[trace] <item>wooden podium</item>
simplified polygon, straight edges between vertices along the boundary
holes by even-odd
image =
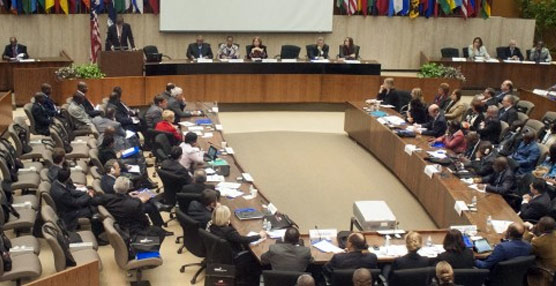
[[[102,72],[108,77],[129,76],[142,76],[144,63],[143,52],[141,49],[136,51],[101,51],[99,59],[99,67]]]

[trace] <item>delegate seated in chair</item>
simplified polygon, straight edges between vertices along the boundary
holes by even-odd
[[[525,230],[523,224],[519,223],[511,223],[508,227],[505,233],[505,237],[507,240],[496,245],[492,253],[484,260],[476,260],[474,265],[478,268],[483,269],[492,269],[497,263],[521,256],[527,256],[531,253],[532,249],[530,244],[522,240]]]

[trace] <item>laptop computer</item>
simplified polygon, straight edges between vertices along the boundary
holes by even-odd
[[[215,147],[211,145],[208,150],[204,155],[204,159],[207,161],[213,161],[218,157],[217,155],[218,151]]]

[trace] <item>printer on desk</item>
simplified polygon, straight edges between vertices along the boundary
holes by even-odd
[[[397,224],[396,218],[388,206],[385,201],[356,201],[353,205],[353,213],[354,217],[357,222],[361,227],[363,231],[367,231],[388,230],[395,229]]]

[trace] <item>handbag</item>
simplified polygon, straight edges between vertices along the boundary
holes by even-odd
[[[4,234],[3,229],[1,230],[0,239],[0,253],[3,264],[4,272],[6,272],[11,271],[12,267],[12,262],[9,251],[12,246],[10,241],[8,237]]]
[[[132,251],[137,254],[137,253],[150,252],[158,252],[160,248],[160,240],[158,236],[154,236],[136,235],[130,244]]]
[[[46,225],[44,226],[43,227],[45,232],[54,237],[57,241],[61,248],[66,260],[66,267],[69,267],[76,266],[76,263],[74,258],[70,251],[69,243],[70,245],[70,243],[68,239],[56,228],[50,225]]]

